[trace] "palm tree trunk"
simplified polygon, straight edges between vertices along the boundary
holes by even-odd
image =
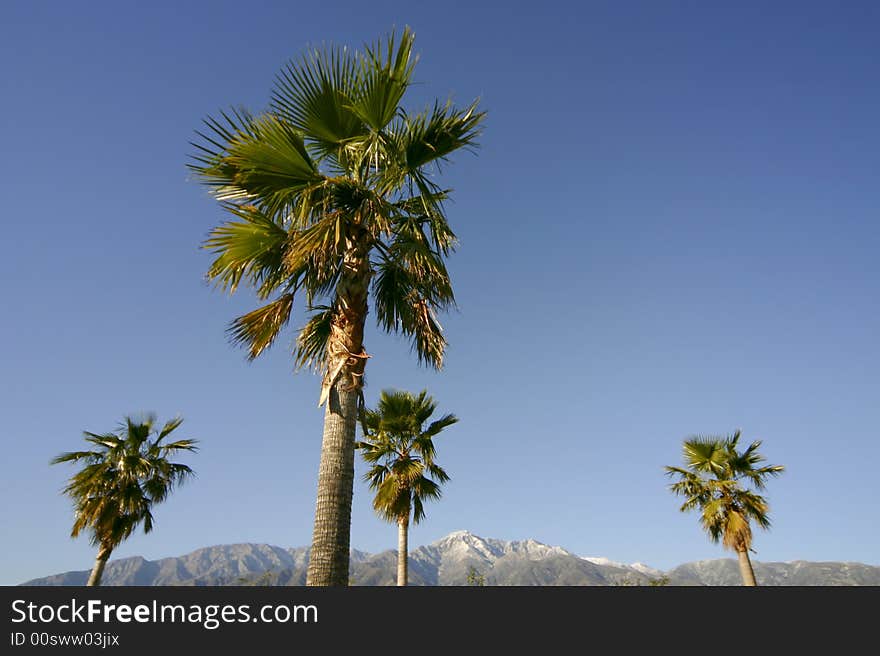
[[[366,356],[363,350],[363,333],[367,312],[367,298],[370,275],[368,258],[356,254],[346,257],[345,267],[348,274],[339,283],[330,337],[327,346],[327,371],[322,387],[322,399],[326,398],[326,404],[312,545],[307,573],[306,586],[347,586],[349,577],[351,510],[354,474],[354,448],[364,367]]]
[[[757,584],[752,566],[749,557],[747,549],[739,549],[737,551],[740,570],[744,586],[757,586]]]
[[[331,390],[325,413],[324,432],[318,478],[317,500],[312,543],[306,582],[307,586],[348,586],[350,539],[351,507],[354,473],[354,446],[359,395],[358,390],[341,390],[338,381]]]
[[[397,586],[408,586],[408,517],[401,517],[398,521],[398,551]]]
[[[90,587],[96,586],[100,586],[101,581],[104,569],[112,550],[110,547],[104,546],[102,545],[99,549],[96,560],[86,585]]]

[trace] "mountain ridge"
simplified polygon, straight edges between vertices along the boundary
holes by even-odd
[[[738,565],[733,558],[692,561],[664,571],[639,562],[626,564],[603,557],[583,557],[561,547],[548,545],[531,538],[523,540],[504,540],[482,537],[461,529],[410,551],[409,561],[410,583],[414,585],[466,585],[476,577],[488,585],[510,586],[597,585],[688,585],[723,586],[740,584]],[[195,586],[238,585],[304,585],[310,547],[283,547],[259,543],[244,542],[206,546],[180,556],[148,560],[141,556],[133,556],[107,562],[103,585],[114,586],[150,585]],[[854,562],[820,562],[795,560],[784,562],[753,562],[760,585],[880,585],[880,567]],[[351,575],[354,585],[395,585],[397,550],[388,550],[374,554],[354,549],[351,553]],[[78,570],[33,579],[20,584],[34,586],[85,585],[89,570]]]

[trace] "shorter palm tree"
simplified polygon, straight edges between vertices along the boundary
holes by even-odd
[[[381,393],[379,404],[375,410],[365,410],[362,416],[363,441],[356,443],[364,459],[371,467],[364,477],[376,493],[373,506],[379,516],[388,521],[398,523],[398,567],[397,586],[406,586],[408,579],[408,529],[411,515],[413,523],[419,523],[425,516],[424,501],[441,497],[440,485],[450,479],[447,473],[434,462],[435,452],[433,438],[445,428],[457,422],[459,418],[449,413],[422,429],[436,408],[436,402],[424,390],[415,396],[408,392],[386,390]]]
[[[765,479],[780,475],[785,469],[780,465],[756,466],[766,459],[757,452],[762,441],[754,441],[743,453],[736,450],[742,432],[738,430],[730,437],[692,437],[684,441],[683,452],[686,469],[668,466],[664,468],[667,474],[679,479],[669,486],[672,492],[686,499],[680,510],[686,512],[697,508],[701,511],[700,522],[714,543],[722,541],[723,547],[736,551],[744,586],[757,586],[748,553],[752,548],[751,520],[764,529],[770,528],[769,507],[766,499],[747,487],[752,486],[757,490],[765,489]]]
[[[172,442],[162,442],[184,421],[178,417],[167,422],[160,430],[156,431],[156,417],[151,414],[138,421],[126,416],[118,431],[104,434],[84,432],[85,440],[94,446],[93,450],[64,453],[52,459],[51,464],[67,463],[84,463],[83,468],[71,477],[63,492],[74,500],[75,519],[71,532],[73,538],[88,529],[92,544],[99,549],[87,586],[99,586],[104,568],[113,550],[142,524],[145,533],[150,533],[154,524],[152,509],[154,504],[164,501],[175,487],[194,474],[187,465],[168,461],[169,455],[183,451],[197,451],[196,440],[183,439]]]

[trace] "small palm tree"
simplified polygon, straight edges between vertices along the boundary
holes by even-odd
[[[365,477],[376,494],[372,505],[382,519],[398,523],[398,586],[406,586],[408,579],[408,529],[411,515],[413,523],[419,523],[425,516],[424,501],[441,497],[440,485],[449,480],[449,476],[434,460],[435,452],[433,438],[445,428],[457,422],[458,418],[451,414],[446,414],[423,429],[424,424],[436,409],[436,402],[423,391],[415,396],[406,391],[382,391],[377,410],[365,410],[362,420],[364,440],[356,445],[361,449],[364,460],[372,466]]]
[[[84,530],[90,531],[91,543],[99,549],[87,586],[99,586],[105,565],[113,550],[142,524],[145,533],[150,533],[154,524],[152,506],[166,499],[174,487],[193,475],[193,471],[184,464],[169,462],[168,456],[181,451],[197,451],[196,440],[184,439],[171,442],[162,442],[184,421],[179,417],[168,421],[157,433],[155,416],[149,415],[138,421],[126,416],[118,431],[104,434],[84,432],[85,440],[94,446],[94,450],[63,453],[51,460],[51,464],[68,463],[83,463],[84,467],[71,477],[63,492],[74,500],[75,506],[75,520],[70,535],[75,538]]]
[[[439,166],[457,151],[474,149],[484,116],[475,102],[461,109],[438,102],[418,112],[408,112],[403,103],[416,64],[413,33],[407,28],[402,35],[366,47],[360,52],[337,48],[314,50],[285,67],[277,76],[270,107],[258,116],[239,110],[208,121],[192,170],[211,188],[231,219],[212,230],[205,246],[217,255],[206,275],[231,294],[243,283],[253,288],[264,305],[234,320],[229,328],[232,341],[246,347],[252,360],[269,348],[290,321],[295,296],[304,300],[310,317],[298,334],[294,350],[297,367],[313,366],[323,374],[319,402],[325,409],[312,546],[306,585],[348,585],[355,436],[367,355],[364,345],[365,323],[370,311],[383,331],[407,335],[420,361],[438,369],[442,366],[446,341],[436,314],[455,305],[453,291],[445,260],[457,244],[443,207],[451,192],[435,182]]]
[[[687,469],[665,466],[666,474],[679,477],[670,487],[672,492],[686,499],[680,510],[686,512],[697,508],[701,511],[700,522],[713,542],[722,542],[723,546],[737,552],[744,586],[757,586],[748,553],[752,547],[751,520],[764,529],[770,528],[768,503],[764,498],[748,488],[751,484],[756,490],[764,490],[767,478],[780,475],[785,469],[780,465],[756,466],[766,459],[757,452],[762,441],[754,441],[744,452],[737,452],[737,445],[742,433],[738,429],[731,437],[693,437],[684,441],[683,454]]]
[[[477,570],[472,565],[469,569],[466,580],[468,586],[476,586],[481,587],[485,586],[485,576]]]

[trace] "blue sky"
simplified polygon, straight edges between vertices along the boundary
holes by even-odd
[[[7,2],[0,30],[3,222],[0,400],[5,454],[0,479],[4,549],[0,585],[91,565],[95,554],[85,538],[70,540],[71,506],[58,492],[73,469],[47,465],[52,455],[81,447],[81,431],[111,431],[124,414],[148,410],[186,418],[178,434],[201,439],[202,451],[188,460],[199,476],[157,509],[154,533],[132,537],[113,556],[166,557],[214,544],[254,541],[295,547],[310,543],[322,420],[315,375],[293,372],[290,332],[254,364],[225,340],[226,324],[256,303],[247,290],[228,298],[203,281],[211,257],[199,245],[225,215],[185,168],[201,119],[231,105],[265,108],[275,72],[310,43],[362,44],[410,24],[421,57],[408,101],[414,108],[438,98],[464,104],[479,96],[488,113],[479,153],[458,155],[441,176],[455,191],[447,212],[461,244],[449,262],[460,310],[442,318],[451,347],[442,374],[420,368],[405,342],[368,326],[367,402],[387,387],[429,391],[462,421],[437,439],[438,459],[453,478],[409,539],[414,547],[459,529],[503,539],[533,538],[587,555],[668,568],[690,560],[729,556],[701,533],[695,516],[680,514],[662,467],[679,462],[681,441],[690,434],[725,434],[741,427],[746,439],[762,439],[768,460],[788,468],[768,489],[773,530],[755,535],[756,560],[848,560],[880,565],[880,530],[876,502],[880,384],[878,375],[880,204],[880,87],[877,82],[879,8],[876,3],[541,2],[495,8],[496,3],[328,3],[306,7],[292,3],[114,3]],[[352,545],[370,552],[395,547],[396,529],[374,517],[359,465],[353,509]]]

